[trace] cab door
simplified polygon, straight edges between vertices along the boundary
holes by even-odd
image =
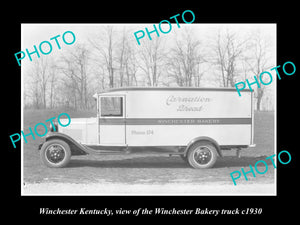
[[[125,96],[121,95],[111,95],[107,96],[100,96],[99,101],[99,140],[100,145],[119,146],[126,145],[125,136],[126,129],[125,120]]]

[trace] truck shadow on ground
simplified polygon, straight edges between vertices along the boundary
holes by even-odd
[[[67,167],[71,168],[82,167],[105,168],[187,168],[191,168],[188,163],[179,157],[170,157],[149,156],[145,157],[137,157],[117,160],[117,159],[102,160],[102,159],[98,160],[94,159],[72,159]],[[243,157],[239,158],[231,156],[224,156],[223,158],[219,158],[213,168],[243,167],[249,167],[249,165],[254,166],[256,162],[260,160],[264,160],[268,165],[272,165],[271,160],[266,160],[267,156],[253,157]],[[258,166],[264,166],[264,163],[259,163]]]

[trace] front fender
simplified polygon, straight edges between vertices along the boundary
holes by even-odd
[[[82,145],[76,141],[71,137],[63,133],[57,132],[51,132],[47,134],[44,139],[45,140],[44,143],[40,144],[39,146],[39,150],[40,150],[42,146],[45,142],[53,139],[57,139],[65,141],[70,147],[72,155],[84,155],[88,154],[86,150],[85,146]]]

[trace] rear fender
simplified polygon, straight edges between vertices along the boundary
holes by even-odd
[[[208,141],[210,142],[215,146],[219,156],[222,157],[223,157],[219,144],[213,139],[209,137],[203,136],[195,138],[194,139],[190,141],[185,149],[184,154],[184,156],[186,156],[188,151],[191,146],[197,142],[202,141]]]

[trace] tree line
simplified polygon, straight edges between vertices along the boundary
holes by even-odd
[[[92,94],[111,88],[133,86],[165,86],[194,87],[206,87],[208,82],[215,87],[234,87],[235,83],[250,77],[257,76],[262,72],[273,66],[268,55],[268,42],[258,34],[247,38],[242,38],[235,32],[228,29],[220,31],[210,39],[204,41],[195,36],[191,28],[183,29],[172,38],[172,42],[167,38],[156,37],[151,41],[146,41],[139,46],[129,38],[130,31],[125,26],[117,27],[109,25],[100,27],[102,31],[87,39],[84,43],[76,43],[61,55],[54,57],[49,56],[40,58],[30,63],[24,74],[26,81],[24,87],[24,106],[28,108],[44,108],[67,107],[76,109],[88,109],[96,107]],[[255,89],[256,107],[257,111],[261,109],[261,103],[265,93],[265,86],[261,85],[260,89]],[[266,95],[267,100],[272,99]]]

